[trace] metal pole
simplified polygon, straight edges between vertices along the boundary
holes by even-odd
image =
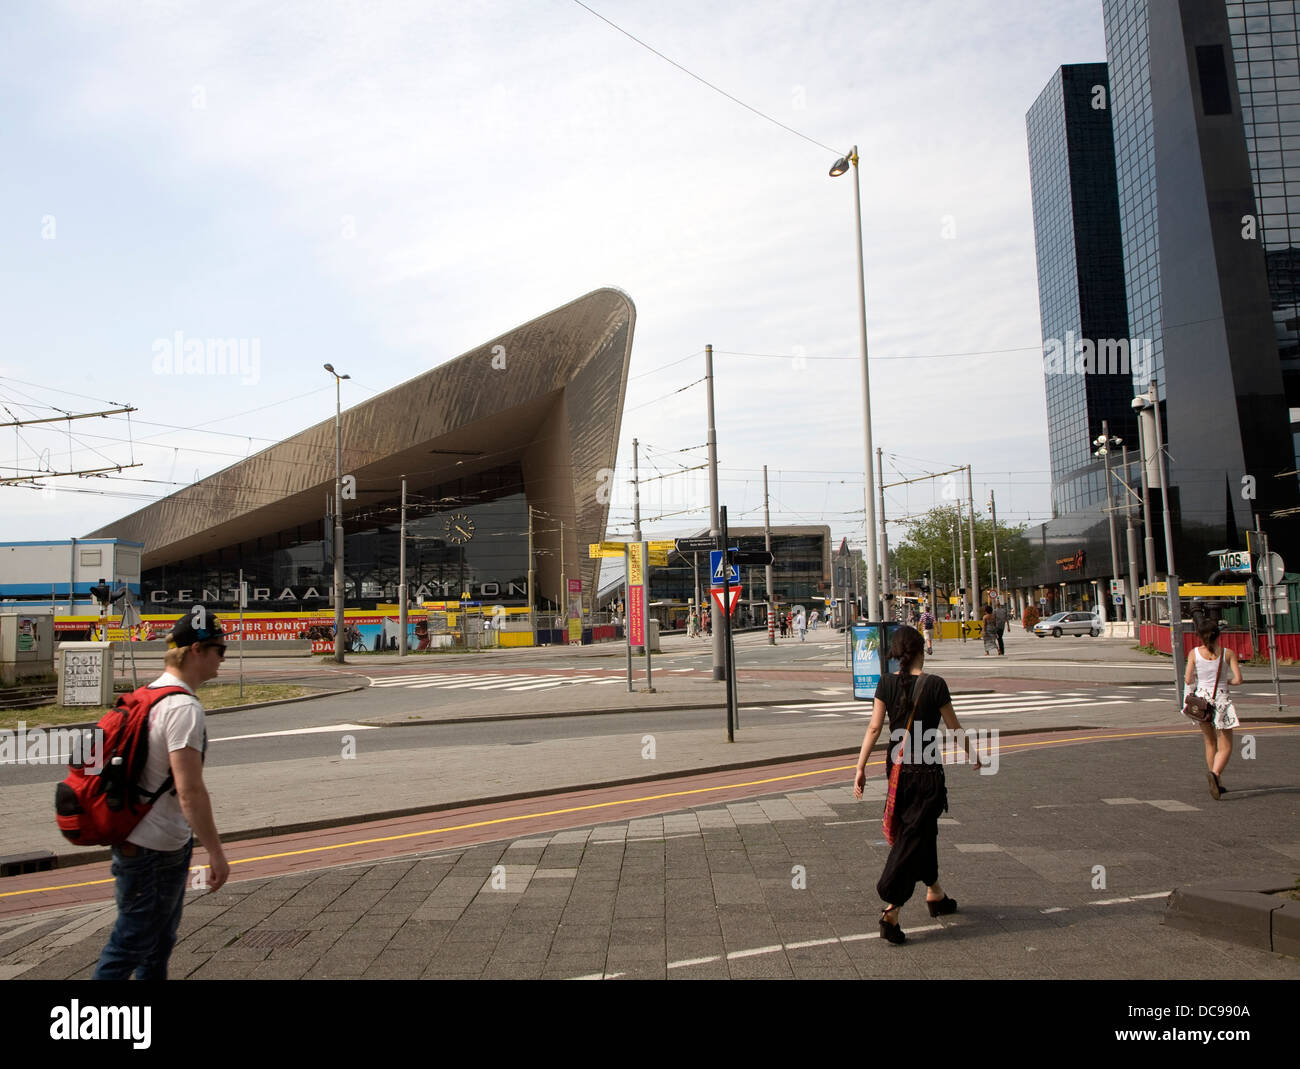
[[[1153,378],[1150,387],[1150,396],[1154,415],[1159,479],[1162,498],[1162,515],[1164,527],[1167,571],[1166,582],[1170,621],[1171,655],[1175,671],[1175,691],[1179,709],[1183,704],[1184,666],[1185,656],[1182,639],[1182,616],[1178,577],[1176,572],[1169,495],[1168,477],[1164,455],[1163,436],[1161,428],[1157,384]]]
[[[1118,560],[1118,545],[1117,524],[1109,458],[1111,449],[1111,441],[1107,420],[1102,421],[1103,440],[1102,448],[1105,470],[1105,480],[1107,491],[1107,509],[1112,567],[1111,572],[1112,579],[1117,580],[1121,577]]]
[[[873,450],[868,357],[868,342],[865,297],[865,278],[858,150],[854,145],[848,158],[853,167],[856,228],[860,336],[862,360],[862,388],[864,419],[864,491],[865,507],[867,607],[865,614],[868,620],[884,620],[879,601],[879,586],[876,535],[875,497],[873,490],[872,454]]]
[[[879,509],[880,549],[883,567],[881,575],[882,581],[882,591],[884,602],[882,617],[888,616],[892,601],[886,521],[883,476],[882,448],[877,447],[876,451]]]
[[[992,526],[994,571],[994,589],[1001,593],[1001,581],[1002,577],[998,555],[996,508],[994,491],[990,488],[990,505]]]
[[[968,498],[969,510],[968,519],[970,539],[970,550],[972,585],[972,617],[979,612],[980,604],[980,585],[974,523],[974,512],[972,476],[972,467],[967,464]]]
[[[766,603],[769,645],[775,645],[775,634],[773,600],[773,566],[769,564],[765,567]],[[767,465],[763,465],[764,489],[764,522],[765,550],[771,552],[770,508],[768,489],[768,472]],[[833,586],[834,568],[832,563],[832,601],[834,597]]]
[[[1146,421],[1139,412],[1139,440],[1141,488],[1142,504],[1143,508],[1145,575],[1147,588],[1153,588],[1156,580],[1155,547],[1151,521],[1149,493],[1150,489],[1150,481],[1148,477],[1148,465],[1150,461],[1152,444],[1146,431]],[[1156,624],[1157,616],[1153,609],[1154,590],[1148,597],[1143,615],[1148,624]]]
[[[648,550],[648,541],[639,541],[642,572],[642,582],[644,614],[643,626],[646,639],[644,650],[646,663],[647,683],[647,693],[654,693],[652,678],[652,648],[649,640],[650,620],[650,577],[651,573]]]
[[[952,586],[956,588],[958,581],[958,548],[956,532],[957,530],[957,525],[950,525],[950,534],[952,545]],[[950,596],[949,607],[949,613],[951,609],[951,598]]]
[[[568,645],[568,624],[567,579],[565,568],[564,522],[560,519],[560,554],[561,558],[560,607],[560,616],[564,622],[564,626],[561,636],[561,645]]]
[[[407,625],[407,605],[406,572],[406,480],[402,478],[402,523],[399,528],[398,543],[398,657],[406,657],[407,653],[406,631]]]
[[[528,505],[528,556],[527,589],[529,624],[532,647],[537,645],[537,638],[534,613],[535,602],[534,597],[534,555],[533,506]]]
[[[727,554],[727,515],[725,505],[720,511],[721,544],[723,552],[722,564],[723,586],[723,604],[721,610],[721,626],[714,629],[716,633],[724,633],[725,664],[727,687],[726,706],[728,742],[734,742],[734,731],[736,719],[735,698],[732,682],[734,677],[732,656],[730,614],[730,564]]]
[[[1126,443],[1122,447],[1122,460],[1124,475],[1121,481],[1125,488],[1126,515],[1127,521],[1126,544],[1129,569],[1129,583],[1126,599],[1126,616],[1133,638],[1139,638],[1136,623],[1140,620],[1139,606],[1135,605],[1138,595],[1138,565],[1137,536],[1134,516],[1133,495],[1129,481],[1129,467]]]
[[[1262,577],[1266,601],[1269,610],[1266,619],[1271,677],[1275,690],[1276,705],[1279,712],[1284,710],[1280,690],[1276,645],[1276,603],[1269,559],[1269,551],[1267,535],[1263,533],[1257,513],[1256,518],[1256,531],[1260,538],[1262,552]]]
[[[244,665],[243,661],[245,640],[243,618],[243,612],[246,602],[246,592],[243,580],[242,567],[239,571],[238,613],[240,637],[239,644],[239,698],[243,699],[244,673]]]
[[[336,380],[336,464],[334,536],[335,659],[338,664],[344,663],[344,617],[345,595],[344,560],[344,539],[341,506],[341,377],[330,369]]]
[[[706,344],[705,351],[707,414],[707,439],[710,491],[710,535],[716,541],[720,534],[717,450],[714,404],[712,353],[712,344]],[[719,681],[726,679],[725,652],[720,627],[712,627],[713,679]],[[713,579],[710,575],[710,588]],[[724,553],[727,547],[723,546]]]
[[[630,603],[630,551],[628,543],[624,543],[624,562],[625,566],[624,597],[624,615],[625,640],[627,663],[627,685],[629,694],[633,692],[633,678],[632,659]]]
[[[639,473],[638,440],[633,438],[633,454],[634,476],[633,480],[634,494],[634,540],[638,542],[643,540],[641,526],[639,496]]]
[[[958,561],[960,569],[960,582],[959,595],[963,618],[968,620],[969,616],[967,601],[967,595],[968,583],[966,573],[966,560],[964,538],[964,533],[962,529],[962,511],[960,499],[957,503],[957,521],[956,526],[958,546]],[[965,639],[965,626],[962,630],[963,641]]]

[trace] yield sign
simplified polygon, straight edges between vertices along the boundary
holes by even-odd
[[[728,609],[724,604],[724,596],[726,592],[724,588],[718,587],[711,588],[711,594],[720,611],[726,611],[728,616],[734,615],[734,611],[738,603],[741,591],[739,587],[733,586],[729,589],[730,597],[730,605]]]

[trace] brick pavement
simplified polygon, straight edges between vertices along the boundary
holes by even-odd
[[[1198,736],[1007,749],[996,776],[979,777],[963,766],[948,770],[952,806],[940,833],[941,881],[962,906],[956,916],[931,921],[917,897],[902,910],[909,944],[897,949],[878,940],[875,883],[886,852],[878,830],[882,781],[870,781],[867,801],[855,802],[846,786],[795,791],[728,805],[702,805],[662,816],[604,823],[377,863],[353,864],[236,884],[188,902],[172,975],[197,978],[722,978],[1300,978],[1300,961],[1163,926],[1164,892],[1209,878],[1267,870],[1300,872],[1296,770],[1300,765],[1300,730],[1258,730],[1256,760],[1235,759],[1224,779],[1233,790],[1218,804],[1205,793]],[[74,978],[88,975],[113,917],[101,906],[0,926],[0,977]]]

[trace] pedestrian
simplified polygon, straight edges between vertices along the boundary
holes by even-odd
[[[999,601],[994,612],[994,620],[998,652],[1000,656],[1005,655],[1004,634],[1008,619],[1008,612],[1004,602]]]
[[[814,609],[811,613],[809,618],[810,630],[816,631],[819,618],[819,611]]]
[[[703,614],[703,623],[705,634],[711,637],[712,629],[712,615],[711,610],[705,610]]]
[[[215,824],[210,798],[204,782],[203,763],[207,742],[204,708],[194,694],[199,685],[217,676],[227,647],[218,621],[199,603],[177,621],[169,635],[163,674],[147,687],[184,687],[188,694],[173,694],[158,701],[150,711],[148,725],[148,756],[137,787],[146,796],[163,791],[124,843],[112,848],[112,867],[118,916],[94,973],[94,980],[131,979],[164,980],[181,917],[195,835],[209,854],[208,890],[216,891],[227,881],[230,870]]]
[[[801,610],[795,615],[794,626],[801,642],[805,641],[806,619],[803,611]]]
[[[926,654],[930,656],[933,652],[933,633],[935,624],[935,620],[933,614],[927,606],[921,616],[920,621],[921,627],[925,642]]]
[[[777,622],[779,630],[779,634],[781,638],[787,637],[787,614],[783,612],[778,612],[777,617]]]
[[[1243,681],[1238,657],[1235,651],[1222,646],[1219,623],[1207,619],[1197,631],[1202,643],[1189,654],[1185,674],[1185,682],[1188,687],[1195,687],[1194,694],[1210,701],[1215,708],[1212,720],[1199,724],[1204,737],[1209,793],[1216,802],[1227,789],[1222,786],[1220,778],[1232,754],[1233,740],[1232,730],[1240,723],[1230,698],[1229,685],[1240,685]]]
[[[957,912],[957,902],[948,897],[938,881],[937,833],[940,814],[947,811],[948,803],[941,748],[933,745],[941,720],[951,731],[961,731],[944,678],[923,674],[924,656],[922,636],[914,629],[903,625],[894,632],[888,655],[899,662],[899,672],[883,674],[874,696],[872,717],[858,758],[854,782],[854,797],[862,798],[866,764],[888,714],[890,725],[888,760],[899,765],[894,807],[895,838],[876,888],[885,905],[880,918],[881,937],[895,945],[905,942],[898,911],[911,898],[918,880],[927,885],[926,906],[932,918]],[[977,771],[981,767],[977,753],[971,763]]]
[[[694,638],[698,637],[700,632],[699,615],[696,607],[692,606],[689,613],[688,624],[688,637]]]
[[[984,652],[986,656],[997,650],[997,639],[995,619],[991,607],[986,604],[983,608],[983,613],[981,619]]]

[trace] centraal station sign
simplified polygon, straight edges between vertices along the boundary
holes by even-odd
[[[149,604],[190,603],[195,601],[237,603],[239,599],[238,588],[224,589],[179,589],[175,591],[156,589],[148,591]],[[253,586],[250,582],[248,589],[248,602],[305,602],[315,600],[326,601],[333,597],[333,586],[325,587],[323,594],[315,587],[300,588],[301,592],[286,586],[277,595],[272,595],[273,588]],[[527,587],[510,581],[502,592],[502,585],[497,583],[467,584],[465,588],[477,599],[527,597]],[[435,582],[421,584],[412,590],[412,600],[421,603],[426,601],[459,597],[463,590],[456,582]],[[388,596],[389,591],[373,595],[380,597]]]

